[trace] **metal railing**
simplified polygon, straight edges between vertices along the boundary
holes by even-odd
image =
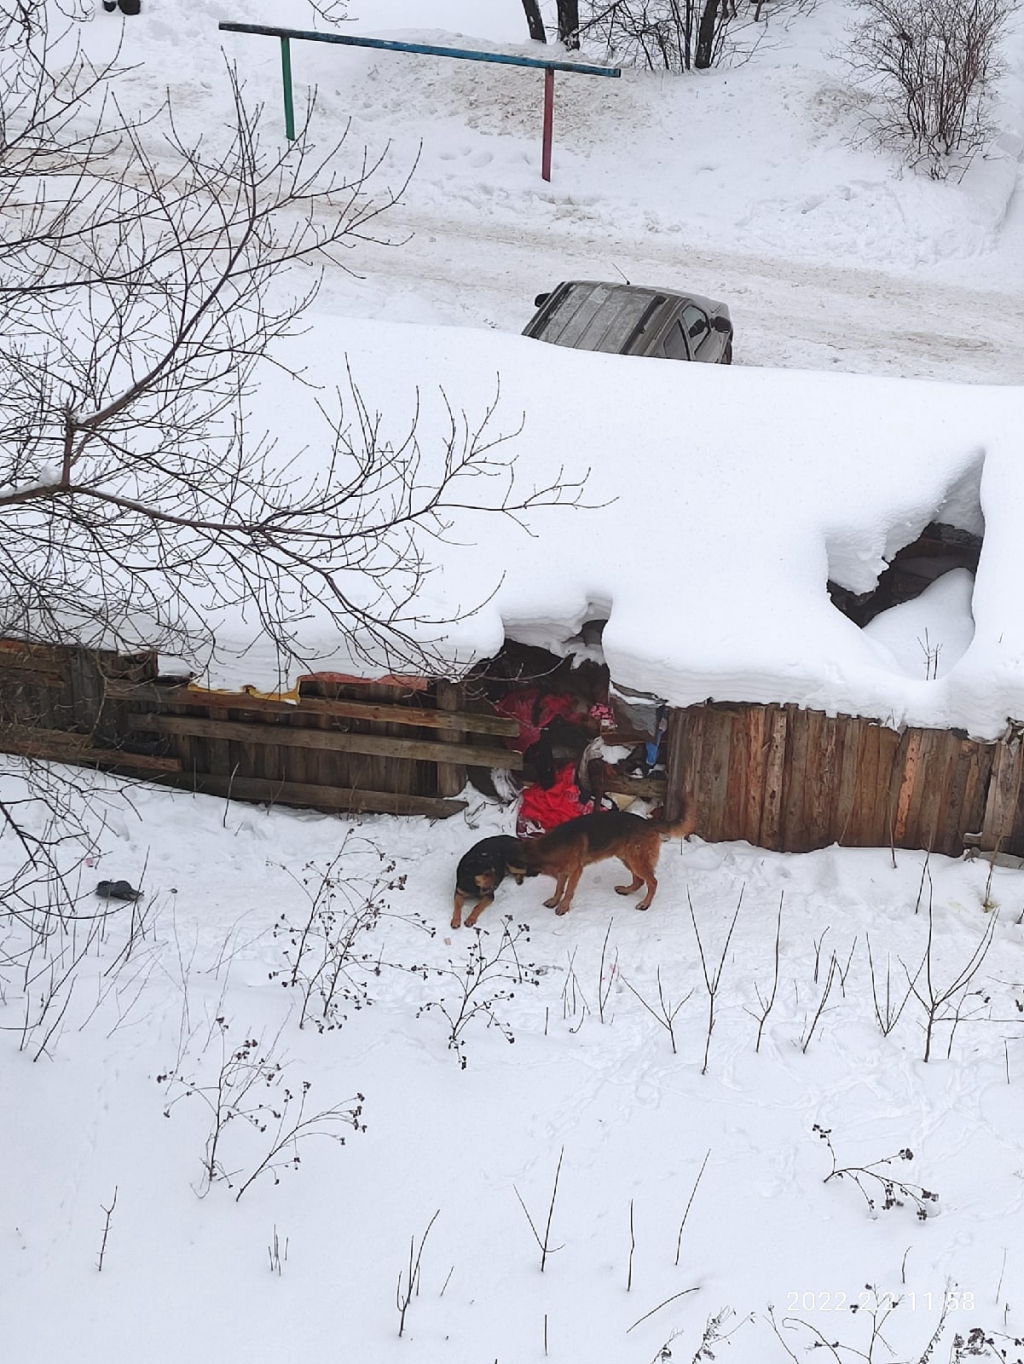
[[[553,135],[554,72],[619,78],[621,69],[500,53],[493,53],[341,34],[289,29],[263,25],[223,22],[218,25],[220,30],[261,36],[276,37],[280,40],[286,135],[290,141],[296,138],[290,41],[299,40],[490,63],[539,69],[545,72],[542,154],[542,178],[549,182],[551,178],[551,154]]]

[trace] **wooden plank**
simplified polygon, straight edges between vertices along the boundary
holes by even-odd
[[[780,845],[783,851],[800,852],[809,850],[808,832],[804,817],[809,731],[807,712],[790,703],[785,708],[788,720],[788,734],[785,767],[785,788],[783,793],[781,809]]]
[[[54,646],[28,643],[24,641],[8,639],[0,639],[0,659],[6,664],[38,668],[63,674],[66,670],[69,657],[72,651],[68,646]]]
[[[465,788],[467,778],[466,765],[458,763],[439,763],[436,770],[437,776],[437,794],[442,797],[455,797]],[[440,680],[436,683],[435,696],[438,712],[447,713],[457,713],[464,700],[463,688],[460,684]],[[438,736],[440,742],[459,745],[461,738],[459,733],[441,730]]]
[[[352,788],[344,789],[321,785],[242,777],[229,778],[206,773],[187,775],[187,787],[203,793],[255,802],[344,811],[420,815],[445,819],[465,809],[468,802]]]
[[[1021,785],[1021,740],[1015,737],[996,746],[983,827],[982,850],[987,851],[1002,851],[1011,834]]]
[[[853,766],[853,791],[848,833],[846,841],[849,846],[871,846],[877,842],[875,811],[877,805],[885,805],[884,795],[880,796],[878,785],[879,740],[880,728],[876,723],[861,719],[857,721],[859,733],[859,739]]]
[[[884,816],[880,827],[874,830],[874,846],[899,846],[896,836],[900,799],[906,785],[908,756],[914,731],[906,730],[898,736],[895,748],[889,753],[885,739],[885,729],[879,732],[879,763],[878,784],[879,804]],[[916,775],[917,757],[915,753],[913,765],[915,781]],[[907,802],[912,788],[907,786]]]
[[[701,780],[706,802],[706,838],[710,841],[724,841],[730,834],[727,808],[729,767],[734,715],[732,709],[711,705],[705,709],[702,754]]]
[[[835,813],[837,802],[838,774],[838,754],[840,745],[839,726],[836,718],[823,714],[812,738],[817,754],[813,783],[808,790],[805,810],[811,847],[820,848],[835,841]]]
[[[66,684],[66,674],[60,671],[40,668],[28,661],[10,657],[0,653],[0,686],[12,683],[22,683],[35,687],[58,690]]]
[[[870,846],[887,847],[891,845],[896,813],[896,803],[902,776],[906,741],[903,736],[886,726],[877,727],[878,765],[877,785],[873,792],[874,804]]]
[[[668,784],[666,778],[649,776],[645,777],[634,777],[617,773],[611,770],[602,781],[605,790],[621,794],[629,794],[639,798],[647,798],[667,800]]]
[[[720,830],[720,837],[726,841],[735,841],[745,838],[747,797],[747,777],[749,766],[749,749],[750,743],[748,706],[732,707],[728,750],[726,754],[726,778]]]
[[[744,805],[742,813],[742,838],[755,846],[759,841],[765,790],[765,778],[768,738],[767,708],[760,705],[753,705],[747,708],[746,718],[746,770],[744,784]]]
[[[677,819],[685,802],[689,802],[695,814],[698,834],[703,838],[705,826],[702,822],[700,778],[700,756],[703,719],[707,707],[701,705],[669,711],[666,818]]]
[[[935,851],[950,856],[958,856],[963,848],[962,835],[967,831],[965,823],[965,795],[973,750],[978,746],[972,741],[951,732],[950,737],[951,755],[950,759],[951,773],[936,820]]]
[[[1020,786],[1018,790],[1016,805],[1012,815],[1012,819],[1008,822],[1008,832],[1001,849],[1003,853],[1018,856],[1022,855],[1021,850],[1024,846],[1024,786]],[[1024,766],[1024,748],[1022,748],[1019,762]]]
[[[708,705],[702,704],[688,709],[686,713],[687,724],[686,729],[687,740],[686,755],[687,791],[693,802],[697,833],[704,839],[708,838],[709,819],[708,788],[704,778],[704,740],[710,711]]]
[[[911,804],[919,778],[924,732],[919,729],[906,730],[900,746],[899,760],[890,791],[894,794],[892,822],[890,834],[891,842],[897,846],[906,846],[907,828]]]
[[[686,800],[692,798],[692,788],[687,785],[686,752],[687,710],[672,708],[668,715],[668,729],[666,737],[666,784],[665,805],[666,819],[673,820],[678,818]]]
[[[836,720],[842,736],[841,753],[837,760],[838,773],[836,799],[833,829],[834,840],[841,845],[848,846],[852,843],[850,829],[854,806],[865,725],[864,721],[858,717],[839,715]]]
[[[178,758],[143,754],[136,754],[121,750],[96,748],[92,743],[89,736],[67,731],[38,730],[16,733],[0,731],[0,751],[15,755],[54,761],[98,766],[112,765],[148,771],[173,772],[182,770]]]
[[[768,734],[765,764],[765,785],[760,832],[758,841],[761,846],[774,850],[780,849],[788,723],[788,713],[781,707],[771,707],[768,711]]]
[[[987,796],[997,745],[993,744],[976,744],[971,757],[965,789],[964,802],[961,817],[961,828],[963,833],[973,833],[982,836]]]
[[[304,696],[294,703],[240,693],[206,693],[187,688],[148,684],[138,685],[111,680],[107,682],[107,696],[113,699],[218,710],[236,710],[254,714],[330,716],[466,733],[476,733],[494,736],[518,736],[518,721],[503,716],[445,711],[391,704]]]
[[[819,710],[802,710],[801,715],[803,724],[806,730],[802,801],[802,821],[804,833],[804,850],[810,850],[821,846],[822,840],[821,832],[827,817],[827,799],[823,811],[822,790],[824,780],[823,767],[825,756],[824,744],[825,714]]]
[[[245,743],[256,743],[291,748],[318,749],[380,757],[414,758],[434,762],[444,762],[450,755],[450,750],[443,743],[393,738],[384,735],[346,733],[268,724],[255,724],[159,714],[130,713],[127,717],[128,726],[137,731],[178,734],[207,739],[233,739]],[[464,752],[467,761],[479,766],[522,768],[522,756],[513,750],[467,747]]]
[[[69,675],[73,697],[74,721],[80,729],[92,732],[98,725],[103,702],[102,680],[95,660],[84,650],[75,650],[69,658]]]
[[[913,838],[916,846],[931,851],[937,851],[939,816],[951,782],[956,761],[957,747],[947,741],[953,737],[946,731],[930,729],[922,732],[921,767],[918,783],[918,791],[912,800],[908,818],[908,836]]]

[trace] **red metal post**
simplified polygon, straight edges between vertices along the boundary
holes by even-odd
[[[550,183],[551,177],[551,159],[553,124],[554,86],[554,70],[548,67],[545,71],[542,160],[542,178]]]

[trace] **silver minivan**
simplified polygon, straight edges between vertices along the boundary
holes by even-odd
[[[733,355],[733,329],[727,305],[698,295],[664,289],[591,281],[567,281],[535,299],[536,312],[522,334],[559,345],[593,351],[715,363],[731,364]]]

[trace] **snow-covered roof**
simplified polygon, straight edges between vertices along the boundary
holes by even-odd
[[[399,440],[420,397],[419,439],[429,468],[449,418],[440,391],[473,422],[501,388],[495,428],[523,430],[503,452],[514,455],[517,490],[590,472],[581,508],[549,507],[530,513],[527,529],[510,519],[460,511],[445,542],[425,542],[433,572],[415,605],[427,617],[463,617],[441,631],[423,626],[454,669],[497,652],[505,635],[561,651],[588,618],[608,617],[602,644],[614,679],[684,706],[708,699],[792,703],[833,713],[856,713],[896,724],[964,728],[977,737],[996,737],[1011,717],[1024,718],[1024,536],[1024,388],[967,386],[850,375],[701,365],[577,352],[519,337],[480,331],[318,318],[291,358],[306,363],[306,378],[331,387],[343,378],[345,355],[368,405],[385,413],[384,430]],[[829,579],[855,592],[869,591],[893,554],[936,519],[985,536],[973,595],[965,573],[861,630],[832,604],[825,588]],[[239,618],[221,618],[210,678],[215,685],[276,683],[278,660]],[[314,394],[282,375],[269,375],[252,415],[282,437],[282,451],[300,435],[310,441],[309,461],[318,459]],[[311,618],[298,628],[303,652],[321,668],[353,668],[351,652],[324,623]],[[465,498],[487,502],[498,493],[482,478],[464,488]],[[923,631],[930,651],[941,645],[939,677],[928,680]]]

